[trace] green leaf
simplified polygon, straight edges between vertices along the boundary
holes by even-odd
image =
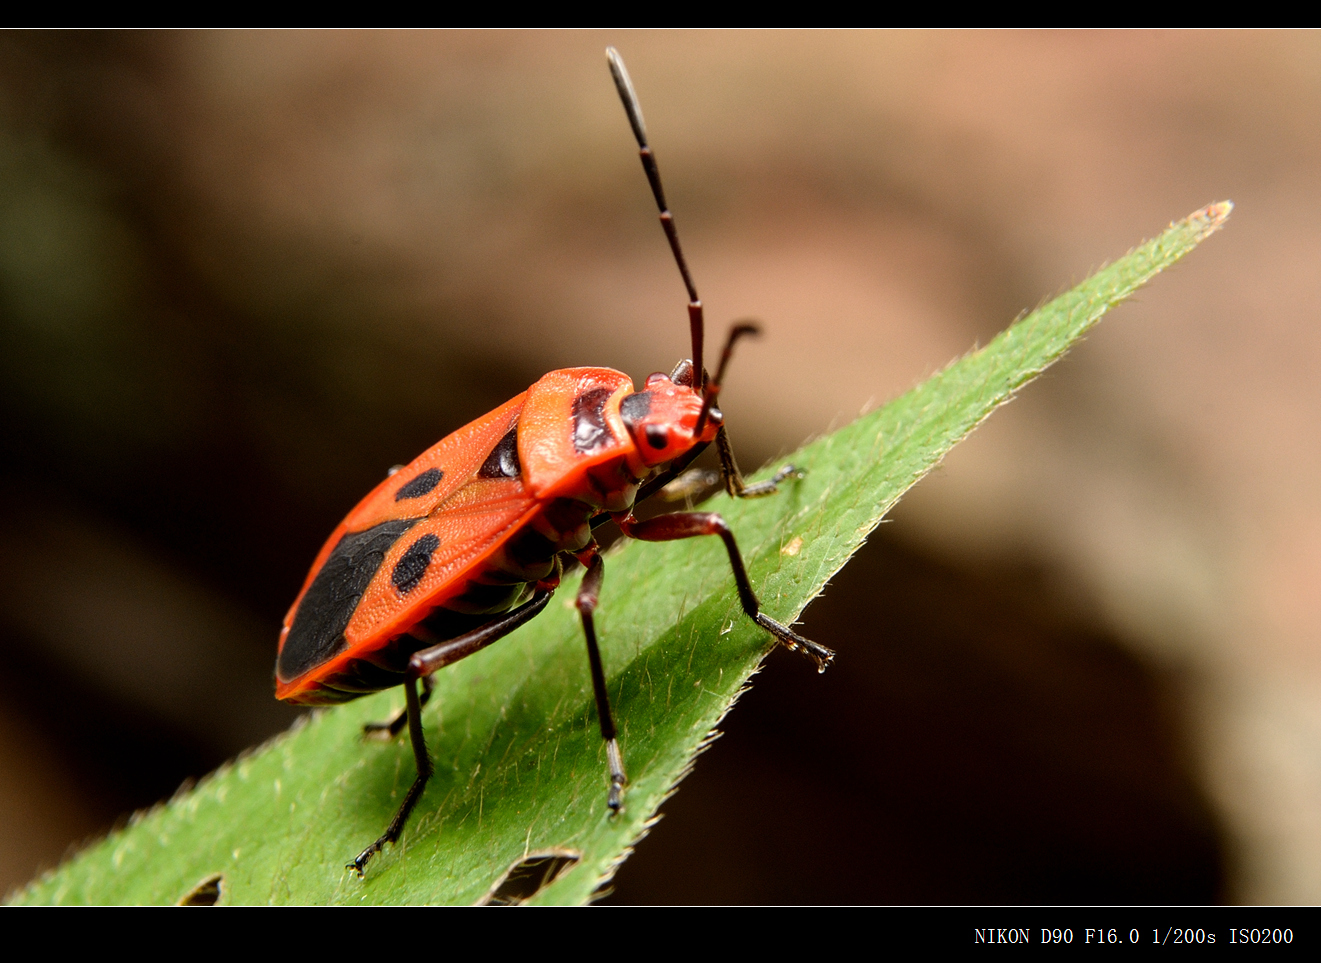
[[[584,903],[607,881],[653,821],[773,643],[741,613],[723,547],[716,538],[665,544],[632,544],[607,553],[605,586],[597,623],[630,784],[623,813],[608,814],[606,768],[571,579],[539,618],[510,637],[437,675],[435,695],[424,713],[425,731],[437,770],[401,841],[374,859],[362,881],[344,865],[382,831],[415,773],[407,740],[364,741],[362,724],[390,717],[403,706],[399,688],[319,713],[110,835],[15,897],[17,903],[174,903],[204,880],[220,875],[223,903],[475,903],[487,896],[509,868],[531,854],[564,853],[579,860],[533,896],[537,903]],[[736,534],[766,612],[790,623],[859,547],[892,505],[982,420],[1055,360],[1109,309],[1220,227],[1232,207],[1226,202],[1201,210],[1007,329],[982,350],[969,354],[895,401],[791,456],[808,474],[769,499],[716,503]],[[848,640],[821,639],[842,650],[837,671],[848,671]]]

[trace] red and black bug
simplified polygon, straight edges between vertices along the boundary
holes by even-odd
[[[703,368],[704,312],[684,258],[630,79],[615,49],[607,51],[611,73],[628,115],[666,235],[687,289],[693,355],[668,374],[651,374],[639,391],[625,374],[606,368],[573,368],[550,372],[516,398],[447,437],[381,483],[352,510],[324,544],[284,621],[276,667],[276,698],[302,705],[333,704],[403,684],[407,708],[391,723],[368,727],[396,734],[407,724],[417,765],[417,777],[385,832],[348,866],[361,876],[373,855],[398,838],[432,771],[420,721],[432,673],[489,645],[540,613],[557,587],[564,562],[576,558],[586,569],[577,597],[609,772],[609,808],[621,808],[626,777],[614,726],[593,621],[605,572],[592,529],[612,519],[624,535],[646,541],[668,541],[704,535],[718,535],[725,544],[744,612],[790,649],[807,655],[823,670],[835,653],[762,614],[734,538],[721,515],[705,512],[674,513],[638,521],[632,507],[675,479],[714,440],[728,494],[744,498],[771,494],[798,470],[788,465],[767,482],[746,486],[735,462],[716,397],[733,347],[738,338],[758,332],[751,323],[733,326],[712,379]]]

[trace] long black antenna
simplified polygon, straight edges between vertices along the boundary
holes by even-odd
[[[692,343],[693,389],[701,392],[705,379],[703,364],[704,321],[703,307],[693,282],[681,248],[673,218],[665,199],[656,160],[649,144],[639,102],[626,68],[617,50],[608,46],[606,53],[612,75],[637,141],[641,160],[660,212],[660,220],[686,287],[689,300],[688,307]]]

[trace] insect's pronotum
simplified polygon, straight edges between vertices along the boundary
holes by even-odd
[[[361,876],[374,854],[398,839],[432,772],[419,715],[431,691],[430,675],[505,636],[543,610],[558,585],[564,562],[574,558],[586,568],[577,597],[609,773],[608,806],[620,809],[627,780],[610,708],[593,620],[605,572],[592,529],[612,519],[624,535],[646,541],[668,541],[712,534],[724,540],[744,612],[791,650],[803,653],[823,671],[835,654],[763,614],[731,531],[715,512],[681,512],[638,521],[633,507],[673,480],[712,442],[716,443],[725,488],[735,498],[767,496],[800,471],[786,465],[769,481],[747,486],[736,464],[716,399],[733,346],[740,337],[758,333],[755,324],[732,327],[712,378],[703,367],[704,311],[683,255],[631,81],[616,50],[607,50],[610,69],[632,127],[667,238],[687,290],[692,353],[668,374],[651,374],[639,391],[625,374],[606,368],[572,368],[550,372],[519,396],[450,435],[382,482],[354,508],[325,542],[284,622],[276,668],[276,697],[299,705],[333,704],[402,684],[407,708],[391,722],[369,727],[395,734],[408,725],[418,775],[385,832],[348,865]]]

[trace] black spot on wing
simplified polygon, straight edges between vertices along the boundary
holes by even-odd
[[[417,523],[420,519],[401,519],[382,523],[363,531],[344,535],[322,567],[301,602],[277,662],[277,675],[283,682],[289,682],[330,659],[345,648],[344,630],[351,619],[364,592],[395,542]]]
[[[610,388],[597,388],[583,393],[575,398],[572,409],[573,423],[573,441],[576,452],[587,454],[595,451],[613,440],[605,419],[605,404],[613,392]]]
[[[395,496],[396,502],[407,499],[417,498],[430,493],[440,482],[443,478],[443,472],[436,468],[430,468],[400,487]]]
[[[398,561],[392,573],[392,582],[401,594],[406,594],[418,585],[431,561],[432,556],[441,541],[435,534],[427,534],[417,540]]]
[[[520,476],[521,470],[517,447],[517,427],[510,429],[492,451],[477,473],[480,478],[516,478]]]

